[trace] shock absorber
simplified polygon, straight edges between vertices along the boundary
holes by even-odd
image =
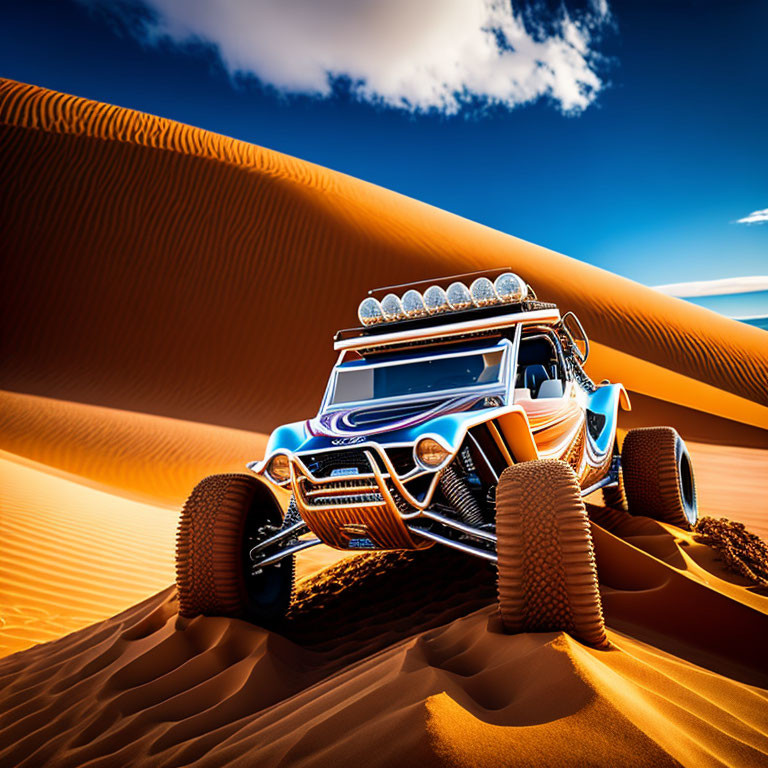
[[[466,524],[476,528],[481,526],[484,522],[480,506],[463,480],[452,466],[448,466],[443,471],[440,481],[440,487],[447,501],[458,513],[462,521]]]

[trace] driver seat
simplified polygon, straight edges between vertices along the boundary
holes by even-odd
[[[549,376],[544,366],[540,364],[534,364],[526,367],[524,373],[524,379],[523,386],[530,389],[532,398],[538,397],[540,385],[545,381],[549,381]]]

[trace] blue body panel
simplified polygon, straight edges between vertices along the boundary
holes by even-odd
[[[459,412],[440,416],[414,426],[383,432],[368,436],[363,433],[354,437],[336,437],[314,436],[309,433],[306,422],[299,422],[279,427],[270,436],[266,453],[267,457],[277,450],[285,450],[293,453],[310,452],[329,448],[350,446],[365,442],[374,442],[384,447],[394,445],[413,444],[424,435],[435,437],[452,451],[458,450],[467,428],[467,424],[492,419],[505,409],[489,408],[481,411],[476,410]]]
[[[600,386],[592,393],[588,394],[587,403],[587,410],[604,415],[606,419],[605,423],[597,438],[593,437],[588,429],[587,435],[596,453],[604,454],[611,450],[613,441],[616,431],[622,386],[618,384]]]
[[[488,408],[480,410],[471,410],[442,415],[414,426],[380,432],[370,436],[362,433],[352,437],[331,437],[310,435],[306,421],[289,424],[277,428],[269,438],[266,455],[270,455],[276,451],[283,450],[293,453],[318,451],[329,448],[350,446],[365,442],[374,442],[383,446],[413,444],[423,436],[434,436],[450,450],[458,450],[467,430],[467,425],[491,420],[508,410],[503,408]],[[603,385],[587,395],[587,409],[605,417],[605,424],[596,439],[588,433],[595,453],[604,454],[610,450],[615,433],[622,386],[617,384]]]

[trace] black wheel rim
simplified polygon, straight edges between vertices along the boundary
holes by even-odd
[[[687,450],[683,447],[680,455],[679,466],[679,478],[681,497],[686,517],[691,525],[695,524],[697,519],[697,513],[696,494],[691,461]]]

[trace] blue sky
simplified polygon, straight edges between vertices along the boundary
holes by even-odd
[[[493,6],[505,38],[490,61],[478,47],[481,27],[460,51],[451,49],[461,30],[478,21],[458,17],[467,8],[492,7],[491,0],[425,0],[421,5],[394,0],[363,0],[351,14],[351,0],[315,0],[325,15],[307,19],[307,1],[236,0],[243,17],[218,13],[214,3],[159,0],[112,2],[121,12],[106,10],[106,0],[29,0],[0,4],[0,75],[172,118],[294,155],[378,184],[651,285],[768,273],[768,224],[736,223],[754,211],[768,208],[768,1],[591,2],[516,6],[518,16]],[[539,76],[549,70],[528,65],[542,54],[556,75],[548,82]],[[511,86],[509,74],[522,68],[527,73],[524,87]],[[315,59],[341,75],[330,85]],[[457,101],[447,80],[455,76],[464,96]],[[290,6],[304,15],[286,16],[281,9]],[[528,24],[522,31],[517,23],[524,10]]]

